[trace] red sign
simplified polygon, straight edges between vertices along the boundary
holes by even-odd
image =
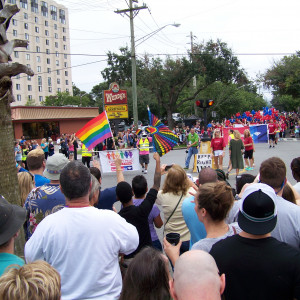
[[[110,84],[110,86],[109,90],[105,90],[104,93],[104,104],[106,105],[123,104],[127,104],[127,91],[125,90],[120,90],[118,84],[114,82],[115,83]]]

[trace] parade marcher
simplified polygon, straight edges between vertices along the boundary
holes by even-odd
[[[245,151],[244,156],[245,166],[245,170],[253,170],[253,157],[254,145],[253,140],[251,136],[250,132],[247,128],[244,132],[244,143]]]
[[[90,167],[90,162],[92,158],[92,151],[89,151],[83,143],[82,146],[82,162],[85,166],[85,163],[89,169]]]
[[[236,177],[239,173],[239,170],[244,168],[244,164],[243,159],[242,152],[244,148],[244,145],[242,140],[241,139],[240,131],[236,130],[234,132],[234,139],[231,140],[229,146],[229,150],[231,162],[231,165],[229,169],[228,170],[226,177],[228,178],[229,173],[233,168],[236,169]]]
[[[275,145],[275,137],[276,125],[273,121],[273,119],[271,119],[269,125],[268,123],[269,139],[269,148],[271,148],[273,146],[274,149]],[[272,146],[271,145],[272,143]]]
[[[139,150],[139,161],[142,167],[142,172],[145,174],[147,174],[148,164],[149,164],[150,142],[152,142],[152,137],[148,137],[148,136],[145,131],[144,133],[143,131],[142,136],[137,142],[137,146]]]
[[[195,129],[191,127],[190,132],[187,136],[187,146],[188,152],[187,157],[185,163],[185,168],[183,169],[189,169],[189,167],[190,161],[192,156],[198,154],[198,151],[199,137],[197,133],[195,133]]]
[[[212,140],[211,139],[212,156],[214,159],[216,169],[222,169],[223,165],[223,159],[225,155],[225,146],[226,148],[225,142],[223,138],[219,129],[215,129]]]

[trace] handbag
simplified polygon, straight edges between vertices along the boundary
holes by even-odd
[[[167,224],[173,215],[177,208],[179,204],[180,203],[183,196],[183,192],[177,204],[172,212],[168,218],[165,224],[164,223],[163,237],[164,235],[165,228]]]

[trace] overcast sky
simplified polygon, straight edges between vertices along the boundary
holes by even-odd
[[[263,73],[272,65],[273,61],[279,60],[283,55],[275,55],[281,53],[288,54],[300,50],[299,38],[300,26],[299,22],[300,0],[254,0],[250,1],[238,0],[212,0],[208,1],[196,0],[181,1],[177,0],[147,0],[146,4],[149,9],[141,10],[134,20],[136,40],[168,24],[177,23],[182,24],[179,28],[168,26],[152,37],[138,46],[136,50],[137,54],[142,54],[146,52],[152,54],[185,54],[190,47],[190,31],[196,36],[194,42],[220,39],[227,44],[238,57],[242,67],[253,80],[259,72]],[[103,81],[100,71],[106,67],[105,58],[108,51],[117,52],[121,46],[130,46],[130,26],[128,17],[113,12],[118,9],[123,9],[128,7],[125,0],[56,0],[60,3],[65,5],[69,10],[73,82],[82,90],[89,92],[94,85]],[[264,92],[266,99],[271,97]],[[144,5],[139,1],[138,6]],[[84,66],[78,65],[89,64]]]

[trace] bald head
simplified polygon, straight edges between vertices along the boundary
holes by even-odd
[[[170,290],[174,300],[215,300],[220,299],[225,287],[225,275],[219,276],[219,272],[214,259],[209,253],[199,250],[194,250],[186,252],[180,256],[175,265],[174,277],[174,281],[170,281]]]
[[[199,184],[201,184],[202,185],[206,183],[210,183],[217,182],[218,180],[217,174],[215,170],[211,168],[203,168],[199,173]]]

